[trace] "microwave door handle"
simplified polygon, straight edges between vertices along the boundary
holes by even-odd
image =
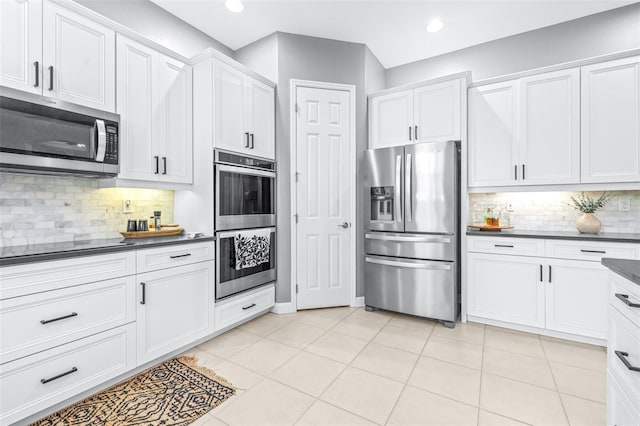
[[[103,162],[105,157],[106,147],[106,130],[104,121],[96,118],[95,122],[95,126],[97,137],[97,146],[95,162]]]
[[[396,222],[402,222],[402,198],[401,185],[402,163],[402,156],[397,154],[396,158],[395,173],[396,174],[395,181],[395,196],[397,199],[395,205]]]
[[[412,154],[407,154],[406,165],[405,185],[406,189],[406,194],[407,204],[406,208],[407,222],[412,222],[412,213],[413,207],[412,198]]]

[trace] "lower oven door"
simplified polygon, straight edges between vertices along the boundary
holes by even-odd
[[[365,305],[374,307],[414,315],[454,322],[458,314],[457,268],[455,262],[424,260],[368,255],[365,258]]]
[[[276,278],[276,228],[267,228],[271,231],[270,238],[269,261],[252,267],[246,267],[242,269],[236,269],[235,239],[238,234],[247,230],[220,232],[216,233],[216,301],[249,289],[273,282]]]

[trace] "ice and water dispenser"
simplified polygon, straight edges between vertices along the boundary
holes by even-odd
[[[381,187],[371,187],[371,221],[394,221],[394,186],[383,186]]]

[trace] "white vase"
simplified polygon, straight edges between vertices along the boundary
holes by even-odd
[[[593,234],[599,234],[601,227],[601,221],[596,217],[594,213],[585,213],[577,219],[576,224],[576,228],[580,233]]]

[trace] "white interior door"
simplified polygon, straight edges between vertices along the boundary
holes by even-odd
[[[303,309],[346,305],[350,305],[351,281],[352,256],[351,256],[353,232],[351,225],[351,200],[353,196],[351,185],[351,170],[352,164],[350,144],[356,142],[351,140],[350,92],[346,91],[303,87],[298,87],[296,91],[297,114],[296,125],[297,178],[296,193],[298,221],[296,233],[297,253],[297,309]]]

